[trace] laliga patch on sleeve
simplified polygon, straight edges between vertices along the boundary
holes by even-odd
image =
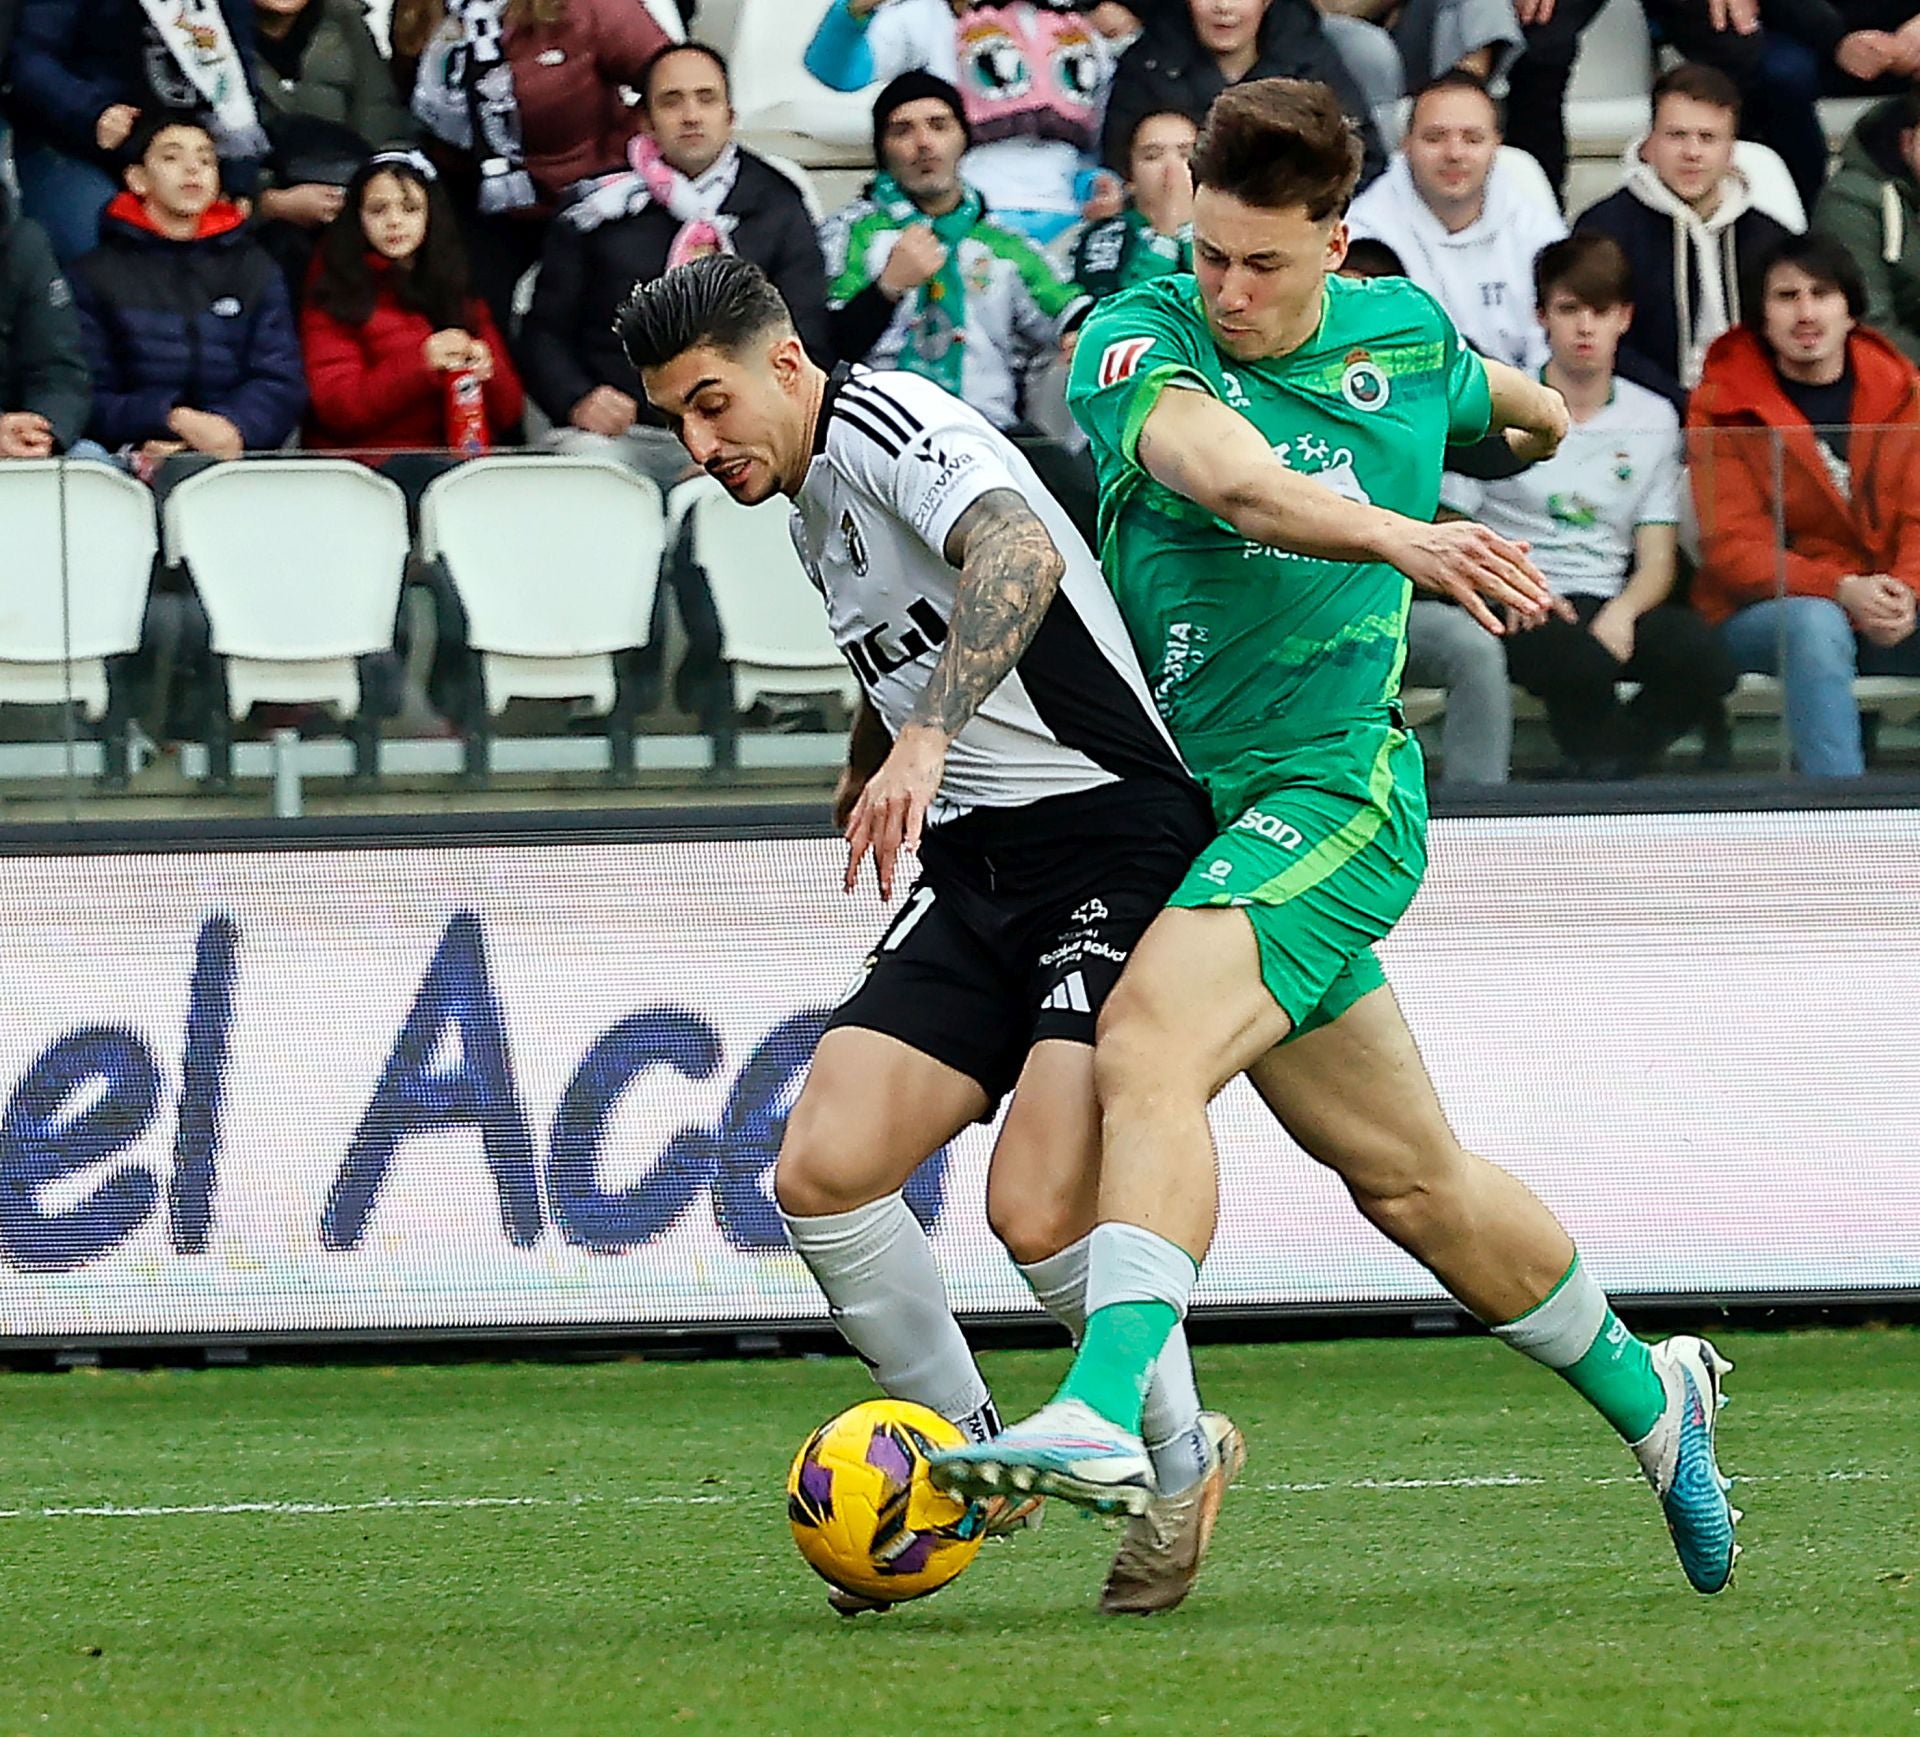
[[[1098,385],[1103,388],[1115,385],[1134,374],[1154,341],[1151,337],[1135,337],[1120,340],[1108,346],[1101,355],[1098,371]]]
[[[913,475],[917,498],[909,519],[913,529],[922,536],[926,534],[942,504],[957,487],[971,478],[982,462],[979,452],[967,446],[940,448],[929,438],[911,459],[915,467]]]

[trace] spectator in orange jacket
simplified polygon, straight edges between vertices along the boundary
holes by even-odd
[[[1795,766],[1811,777],[1850,777],[1864,770],[1861,724],[1851,685],[1856,674],[1920,675],[1915,601],[1920,597],[1920,373],[1888,340],[1856,322],[1866,302],[1862,278],[1850,254],[1830,237],[1786,237],[1762,259],[1746,322],[1713,343],[1688,413],[1690,471],[1702,538],[1702,563],[1692,593],[1695,604],[1718,628],[1739,669],[1780,676]],[[1779,478],[1779,527],[1775,515],[1775,475]]]

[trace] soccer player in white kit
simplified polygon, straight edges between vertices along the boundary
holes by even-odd
[[[848,840],[847,890],[870,854],[883,897],[892,897],[900,852],[918,853],[923,871],[823,1036],[783,1137],[774,1188],[791,1239],[822,1287],[837,1325],[889,1394],[929,1405],[981,1440],[1000,1427],[987,1387],[953,1317],[929,1242],[901,1195],[918,1164],[1012,1093],[987,1180],[987,1218],[1043,1306],[1077,1338],[1084,1323],[1087,1256],[1097,1197],[1100,1127],[1091,1071],[1096,1017],[1130,950],[1213,830],[1208,805],[1161,724],[1099,564],[1018,451],[971,408],[924,378],[843,366],[827,374],[806,355],[779,294],[751,262],[714,254],[634,287],[616,325],[648,395],[695,461],[744,505],[789,496],[796,546],[864,692],[835,806]],[[1227,1418],[1201,1411],[1184,1337],[1177,1330],[1154,1370],[1144,1429],[1159,1493],[1129,1524],[1100,1600],[1106,1611],[1144,1613],[1177,1605],[1192,1583],[1245,1446]],[[843,1613],[873,1606],[840,1593],[830,1599]]]

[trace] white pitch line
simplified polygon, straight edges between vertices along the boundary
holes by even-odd
[[[376,1512],[571,1507],[605,1503],[608,1497],[477,1496],[454,1498],[420,1498],[386,1497],[357,1502],[263,1501],[181,1505],[95,1505],[0,1509],[0,1520],[32,1520],[80,1518],[130,1519],[254,1515],[301,1517]],[[726,1495],[700,1496],[661,1495],[617,1499],[622,1506],[690,1506],[724,1504],[736,1499]]]
[[[567,1508],[590,1506],[649,1507],[691,1507],[729,1504],[746,1498],[729,1494],[699,1495],[663,1494],[614,1498],[592,1495],[549,1496],[385,1497],[355,1502],[269,1500],[177,1505],[79,1505],[0,1509],[0,1521],[251,1516],[299,1518],[364,1513]],[[1587,1477],[1569,1481],[1515,1473],[1420,1479],[1361,1479],[1346,1481],[1269,1482],[1241,1486],[1262,1493],[1390,1492],[1550,1486],[1573,1482],[1593,1488],[1642,1481],[1636,1476]],[[1845,1470],[1822,1473],[1753,1474],[1736,1477],[1736,1483],[1892,1481],[1893,1474],[1878,1470]]]
[[[1473,1475],[1426,1479],[1363,1479],[1341,1482],[1274,1482],[1243,1486],[1266,1493],[1306,1494],[1333,1491],[1366,1491],[1381,1492],[1520,1487],[1545,1487],[1573,1482],[1591,1488],[1643,1482],[1639,1476],[1631,1475],[1563,1479],[1517,1474]],[[1825,1482],[1890,1481],[1892,1474],[1875,1470],[1847,1470],[1822,1473],[1734,1474],[1736,1483],[1819,1481]]]

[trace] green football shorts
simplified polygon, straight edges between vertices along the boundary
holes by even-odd
[[[1176,908],[1243,908],[1257,937],[1263,983],[1292,1022],[1291,1038],[1328,1024],[1386,980],[1372,950],[1402,916],[1419,886],[1426,863],[1426,802],[1417,747],[1409,764],[1404,736],[1376,764],[1365,801],[1308,784],[1278,784],[1267,792],[1203,850],[1167,903]]]

